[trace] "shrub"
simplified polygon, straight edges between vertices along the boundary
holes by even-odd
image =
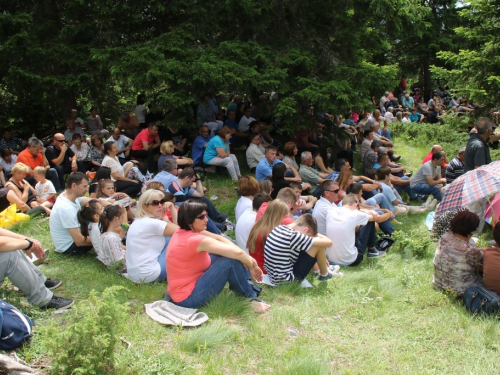
[[[115,295],[117,291],[125,288],[114,286],[105,289],[100,297],[93,289],[90,293],[89,299],[79,302],[73,309],[62,331],[60,323],[55,322],[43,330],[48,347],[48,353],[51,357],[52,374],[101,374],[111,372],[114,367],[114,348],[118,338],[118,331],[126,317],[127,308],[117,302]]]

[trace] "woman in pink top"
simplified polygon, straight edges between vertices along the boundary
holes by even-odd
[[[188,200],[181,205],[178,212],[178,224],[180,228],[174,233],[169,243],[166,258],[167,278],[168,282],[167,291],[173,303],[187,308],[198,308],[206,304],[222,291],[227,282],[229,282],[229,288],[236,293],[249,298],[256,312],[260,313],[269,309],[270,305],[258,299],[247,278],[248,272],[255,281],[260,282],[263,274],[256,261],[229,240],[219,235],[214,234],[207,231],[207,207],[205,203],[194,200]]]

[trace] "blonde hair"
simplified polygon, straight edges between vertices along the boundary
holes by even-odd
[[[263,251],[266,240],[268,235],[273,229],[279,225],[289,212],[289,208],[287,204],[280,200],[275,200],[271,202],[262,216],[254,225],[249,235],[246,246],[251,253],[255,253],[258,240],[260,239]]]
[[[164,198],[164,194],[161,190],[150,189],[141,194],[137,205],[137,209],[135,213],[136,218],[151,217],[153,217],[143,208],[154,200],[160,200]]]
[[[288,188],[282,188],[278,193],[276,197],[276,199],[278,199],[286,203],[290,203],[292,204],[296,203],[297,199],[297,197],[295,193],[292,188],[286,187]]]
[[[353,174],[351,170],[343,170],[339,175],[338,180],[337,178],[337,183],[340,189],[344,190],[344,192],[347,188],[349,184],[349,180],[352,176]]]
[[[46,174],[46,168],[42,166],[38,166],[33,170],[36,174],[45,176]]]
[[[264,179],[259,182],[259,187],[260,193],[267,195],[271,195],[272,183],[271,181],[267,179]]]
[[[30,173],[31,169],[30,167],[21,162],[17,162],[19,163],[14,164],[13,168],[11,169],[11,173],[12,175],[19,172],[22,173],[26,173],[26,174]]]
[[[171,155],[174,150],[174,145],[172,141],[170,140],[163,142],[160,147],[160,153],[163,155]]]
[[[96,194],[96,198],[100,198],[104,197],[105,198],[110,198],[102,193],[102,189],[108,184],[110,184],[114,186],[114,182],[110,179],[100,179],[98,183],[98,188]]]
[[[164,186],[161,182],[157,181],[150,181],[147,185],[146,190],[150,190],[152,189],[157,190],[164,191],[165,187]]]

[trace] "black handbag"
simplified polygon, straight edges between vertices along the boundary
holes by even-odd
[[[488,289],[482,284],[476,283],[467,288],[464,294],[463,299],[464,304],[466,308],[470,313],[475,314],[499,314],[500,310],[500,296],[494,292]]]

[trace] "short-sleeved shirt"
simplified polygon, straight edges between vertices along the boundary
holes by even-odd
[[[364,170],[365,172],[370,169],[373,169],[376,163],[378,156],[377,152],[373,151],[373,149],[370,149],[365,155],[363,160],[363,164]]]
[[[189,199],[189,198],[195,191],[193,188],[189,187],[183,188],[179,185],[177,181],[173,181],[167,188],[168,191],[173,194],[176,200],[175,204],[176,206],[180,206],[183,202]]]
[[[12,154],[11,157],[11,161],[12,162],[8,163],[2,158],[0,158],[0,165],[3,166],[4,172],[6,173],[10,173],[14,165],[16,164],[17,160],[17,155]]]
[[[120,136],[118,140],[116,140],[112,137],[109,138],[108,141],[111,141],[116,145],[117,149],[117,150],[121,150],[125,148],[128,143],[130,142],[130,138],[127,137],[122,134],[120,134]],[[125,158],[125,154],[123,152],[118,155],[116,157]]]
[[[336,264],[343,265],[349,265],[355,261],[358,255],[358,251],[355,245],[355,228],[359,225],[366,225],[369,219],[369,215],[357,210],[353,210],[343,207],[327,210],[326,231],[326,236],[333,241],[332,246],[326,249],[326,253],[328,260]]]
[[[111,264],[119,261],[125,259],[125,251],[121,245],[121,240],[117,232],[106,232],[101,234],[99,238],[99,243],[101,252],[97,257],[101,262],[107,266]]]
[[[269,177],[272,173],[273,166],[282,162],[281,160],[277,159],[271,164],[268,162],[267,158],[264,157],[258,164],[256,168],[256,178],[258,182]]]
[[[439,166],[433,167],[432,162],[433,161],[428,161],[422,165],[413,177],[412,181],[411,181],[410,185],[413,189],[417,184],[428,184],[428,182],[426,176],[431,176],[432,180],[433,179],[441,173],[441,166]]]
[[[166,258],[167,281],[168,279],[167,290],[169,295],[174,302],[181,302],[190,296],[196,285],[198,278],[211,266],[211,260],[209,254],[204,251],[197,252],[198,245],[207,237],[201,234],[179,228],[173,235],[169,243]]]
[[[286,225],[280,225],[269,232],[264,249],[264,267],[271,279],[273,283],[277,283],[294,280],[293,267],[298,258],[300,251],[308,251],[311,247],[313,242],[313,238],[297,231]]]
[[[38,182],[35,187],[35,192],[36,196],[40,198],[41,200],[45,200],[52,194],[56,194],[56,191],[54,186],[50,180],[46,180],[46,182],[42,184],[41,182]]]
[[[382,191],[383,195],[385,196],[388,202],[390,212],[394,212],[395,206],[394,208],[393,202],[397,199],[394,193],[392,188],[386,184],[382,182],[381,181]]]
[[[445,172],[445,176],[447,181],[447,183],[451,183],[457,178],[461,176],[464,172],[464,165],[461,160],[457,157],[454,157],[449,163],[447,167]]]
[[[250,169],[255,168],[256,168],[258,164],[265,156],[265,150],[263,146],[261,145],[257,145],[252,143],[247,147],[246,152],[246,157],[247,163]]]
[[[194,165],[196,165],[201,164],[201,163],[205,148],[204,145],[208,143],[212,137],[210,134],[207,138],[204,138],[200,135],[195,138],[195,139],[193,143],[192,150],[192,157]]]
[[[56,252],[64,252],[72,245],[74,241],[68,229],[76,228],[80,227],[77,217],[78,212],[81,208],[80,204],[82,197],[77,198],[74,202],[66,198],[65,194],[61,194],[56,201],[52,209],[49,223],[51,236],[54,244]]]
[[[73,132],[69,129],[67,129],[64,133],[64,135],[65,139],[72,142],[72,138],[75,133],[79,134],[83,137],[85,137],[85,134],[81,127],[75,127],[75,129]]]
[[[299,170],[299,174],[304,182],[310,183],[311,187],[311,191],[314,192],[318,185],[318,179],[322,177],[320,177],[320,172],[317,170],[311,167],[301,164]]]
[[[431,150],[424,158],[422,162],[422,164],[426,163],[428,161],[432,160],[433,153]],[[446,164],[443,160],[443,163],[441,165],[442,168],[445,168],[446,166]]]
[[[252,208],[248,208],[240,214],[237,220],[234,230],[235,234],[235,238],[237,246],[244,250],[248,255],[249,253],[248,249],[246,246],[249,235],[255,223],[257,213]]]
[[[159,136],[158,134],[154,135],[154,136],[150,134],[149,129],[150,128],[146,128],[141,131],[136,137],[133,142],[132,146],[132,150],[138,151],[144,149],[144,147],[143,143],[153,144],[156,139],[160,137]]]
[[[224,142],[220,136],[216,136],[211,139],[210,140],[207,145],[205,151],[203,158],[204,163],[208,163],[214,158],[217,156],[217,152],[216,148],[224,148],[225,152],[228,152],[229,148],[229,144],[228,142]]]
[[[254,121],[257,121],[252,117],[246,117],[245,115],[240,119],[239,126],[239,130],[242,132],[248,132],[249,130],[249,124]]]
[[[327,199],[322,196],[316,203],[314,207],[312,215],[316,218],[317,224],[318,233],[326,235],[326,216],[329,209],[334,208],[332,209],[338,208],[336,204],[327,200]]]
[[[30,153],[28,149],[26,149],[22,151],[17,155],[17,159],[16,162],[21,163],[23,163],[31,168],[32,170],[39,166],[43,166],[43,157],[42,153],[39,152],[35,158],[31,153]]]
[[[486,143],[480,135],[476,133],[471,133],[466,148],[464,166],[465,173],[466,172],[473,170],[477,167],[491,163],[490,149]]]
[[[61,150],[56,148],[54,145],[51,145],[46,148],[46,157],[51,167],[55,167],[55,164],[51,161],[58,158],[61,152]],[[63,161],[63,162],[59,165],[64,166],[71,163],[71,160],[75,154],[72,150],[68,147],[64,156]]]
[[[153,181],[159,182],[163,184],[164,188],[167,189],[172,183],[178,179],[178,177],[172,174],[165,171],[160,171],[153,179]]]
[[[107,155],[106,155],[102,161],[101,165],[105,167],[111,168],[110,169],[111,175],[111,179],[112,181],[116,181],[112,174],[116,172],[121,176],[124,177],[124,169],[123,167],[118,160],[117,160],[115,156],[114,158]]]

